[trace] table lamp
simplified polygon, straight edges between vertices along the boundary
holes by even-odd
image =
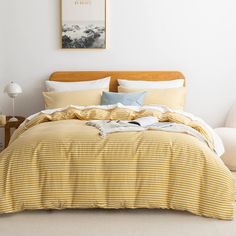
[[[12,98],[12,118],[8,121],[11,122],[15,122],[19,120],[15,117],[15,99],[21,92],[22,94],[22,88],[16,83],[12,82],[7,85],[6,86],[4,90],[4,92],[8,94],[8,96]]]

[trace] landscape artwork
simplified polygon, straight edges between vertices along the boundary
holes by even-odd
[[[62,49],[106,49],[106,0],[61,0],[61,17]]]

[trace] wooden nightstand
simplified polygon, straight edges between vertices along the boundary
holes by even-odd
[[[2,128],[4,128],[5,139],[4,144],[5,149],[8,145],[10,140],[11,134],[11,130],[12,128],[17,129],[20,125],[25,119],[25,118],[20,116],[16,116],[18,120],[19,121],[13,122],[9,122],[9,120],[11,117],[12,116],[7,116],[7,121],[5,125],[0,126]]]

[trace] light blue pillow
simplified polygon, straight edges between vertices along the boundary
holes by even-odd
[[[124,105],[131,106],[141,106],[143,105],[145,96],[147,92],[143,92],[125,93],[117,93],[107,92],[103,92],[101,100],[101,105],[111,105],[115,104],[120,103]]]

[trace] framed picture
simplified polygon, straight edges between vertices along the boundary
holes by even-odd
[[[106,49],[106,40],[107,36],[106,27],[106,0],[61,0],[61,37],[62,49]]]

